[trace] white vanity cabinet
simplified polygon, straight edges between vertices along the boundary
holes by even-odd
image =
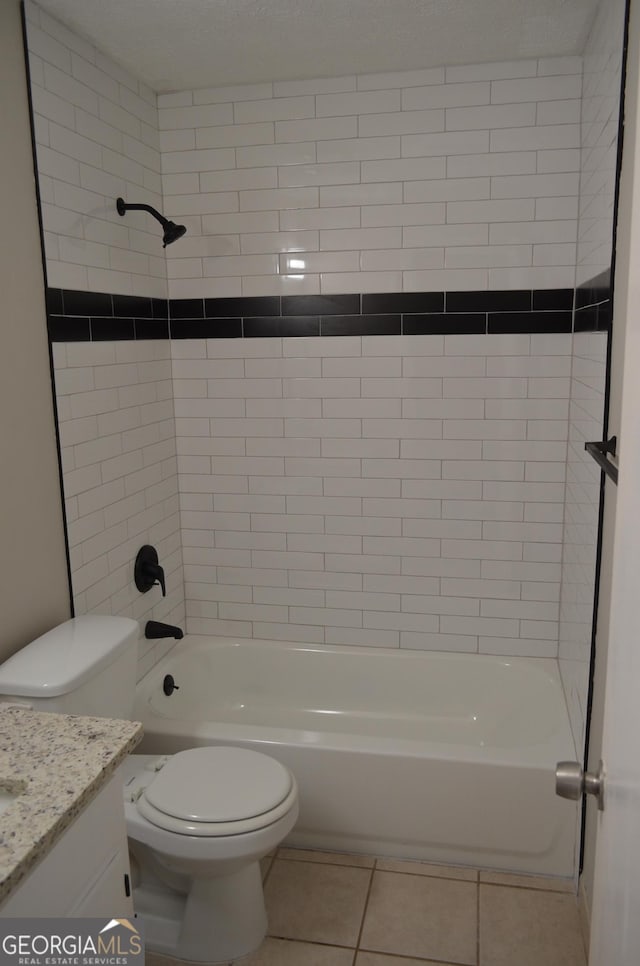
[[[122,771],[118,769],[93,800],[83,809],[50,850],[15,888],[0,906],[0,917],[88,917],[131,918],[133,914],[130,881],[130,873],[124,812]]]

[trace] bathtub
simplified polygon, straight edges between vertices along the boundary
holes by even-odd
[[[286,844],[304,848],[359,852],[489,868],[569,877],[576,874],[577,805],[555,797],[554,772],[557,760],[576,758],[558,669],[555,661],[360,647],[311,646],[256,640],[186,637],[142,679],[137,690],[135,716],[144,723],[143,753],[171,753],[194,746],[228,744],[260,750],[283,762],[295,773],[300,789],[300,819]],[[167,696],[163,690],[163,679],[170,673],[179,687]]]

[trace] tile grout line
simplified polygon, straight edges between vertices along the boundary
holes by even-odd
[[[275,862],[277,858],[277,849],[270,857],[270,861],[266,872],[262,880],[262,887],[264,893],[264,888],[269,878]]]
[[[447,875],[419,872],[411,869],[411,865],[421,865],[420,861],[407,860],[401,859],[397,861],[407,861],[407,868],[397,869],[378,869],[377,864],[380,859],[385,860],[387,856],[366,856],[373,860],[374,864],[370,867],[347,861],[331,862],[323,861],[307,856],[302,860],[289,855],[279,855],[279,851],[273,856],[281,861],[302,862],[323,866],[327,865],[346,868],[370,869],[384,872],[390,875],[409,875],[425,878],[457,882],[473,882],[495,888],[503,888],[559,894],[573,894],[569,891],[521,882],[516,883],[487,881],[480,878],[484,874],[491,873],[493,870],[462,866],[456,868],[463,872],[473,870],[477,878],[473,880],[452,874]],[[541,880],[548,878],[549,882],[560,882],[564,880],[551,876],[547,877],[535,875],[531,877]],[[334,853],[338,856],[351,857],[346,853]],[[438,868],[438,863],[433,863],[434,867]],[[516,873],[514,875],[525,875]]]
[[[378,860],[375,856],[372,867],[371,866],[369,881],[358,935],[356,941],[353,962],[354,966],[360,949],[360,944],[362,937],[366,917],[373,883],[374,875],[377,868]]]
[[[575,894],[571,890],[565,891],[566,890],[547,888],[519,883],[514,884],[499,882],[491,882],[479,880],[479,885],[487,886],[493,888],[506,888],[514,890],[520,890],[532,892],[540,892],[549,894],[566,895],[571,895]]]

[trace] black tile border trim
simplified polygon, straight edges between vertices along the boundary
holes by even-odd
[[[577,290],[564,289],[358,294],[185,299],[165,299],[49,288],[47,294],[49,335],[52,342],[78,341],[223,338],[316,337],[387,335],[446,334],[569,333],[573,331],[602,331],[610,329],[610,294],[600,277]]]
[[[576,299],[575,304],[577,309],[610,300],[612,284],[611,273],[609,268],[591,279],[579,285],[576,289]]]
[[[577,287],[575,295],[574,332],[598,331],[610,332],[612,327],[612,281],[611,270],[608,269]]]

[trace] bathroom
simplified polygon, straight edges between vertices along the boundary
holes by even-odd
[[[55,18],[53,4],[27,5],[27,28],[70,566],[75,614],[110,613],[186,626],[187,633],[321,644],[389,647],[559,660],[576,747],[584,744],[600,478],[581,445],[602,438],[608,293],[593,282],[610,266],[616,117],[624,10],[592,6],[577,55],[466,58],[401,73],[387,64],[330,77],[320,71],[248,84],[192,83],[160,96]],[[139,595],[131,580],[132,562],[143,543],[158,547],[168,594]],[[33,629],[18,618],[15,647],[68,615],[58,580],[67,576],[65,563],[46,571],[51,606]],[[188,229],[164,254],[157,225],[145,213],[116,214],[116,197],[149,203]],[[172,641],[141,641],[139,675],[161,660]],[[601,166],[591,178],[580,165],[595,158]],[[581,109],[584,136],[601,133],[602,142],[580,142]],[[390,422],[403,420],[402,439]]]

